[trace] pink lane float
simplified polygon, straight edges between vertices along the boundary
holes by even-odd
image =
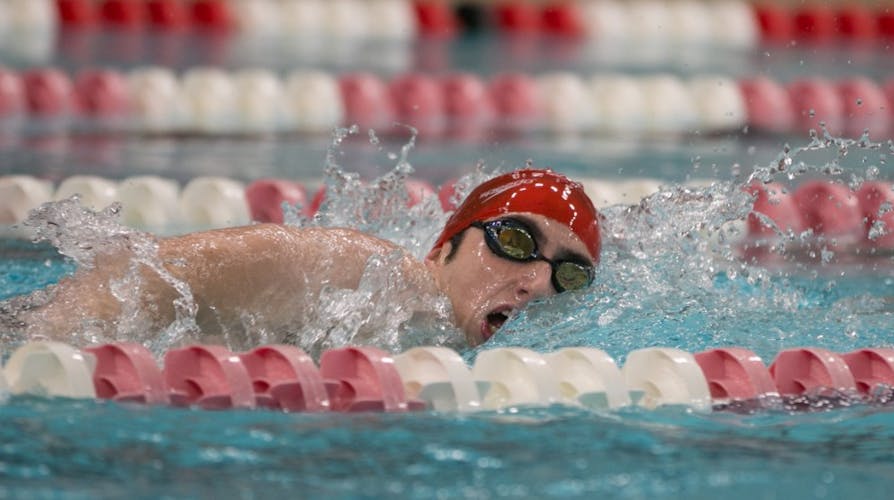
[[[755,197],[755,205],[747,221],[748,247],[757,242],[757,246],[761,246],[763,242],[790,239],[806,231],[822,238],[823,245],[832,250],[847,248],[864,248],[868,250],[891,250],[894,243],[894,217],[890,208],[894,195],[894,185],[887,182],[865,182],[855,192],[844,184],[818,180],[805,182],[792,190],[778,184],[753,184],[745,189]]]
[[[31,342],[18,348],[4,365],[0,384],[8,393],[187,407],[211,410],[262,408],[288,412],[399,412],[429,410],[444,412],[496,411],[512,407],[568,405],[603,411],[635,405],[647,409],[679,405],[704,412],[767,399],[791,399],[798,405],[812,398],[869,398],[894,386],[894,350],[865,348],[842,354],[819,348],[792,348],[779,352],[768,368],[752,351],[741,347],[717,348],[694,354],[677,349],[654,347],[629,352],[626,363],[619,368],[608,354],[594,348],[567,348],[543,354],[524,348],[498,348],[481,351],[470,369],[453,350],[441,347],[419,347],[393,356],[376,348],[352,346],[323,351],[318,367],[304,351],[292,346],[263,346],[245,353],[233,353],[221,346],[193,345],[167,351],[161,368],[146,348],[136,344],[108,344],[79,349],[57,342]]]

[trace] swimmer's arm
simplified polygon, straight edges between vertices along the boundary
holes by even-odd
[[[360,279],[368,256],[382,250],[382,241],[348,230],[300,229],[279,225],[264,224],[203,232],[159,240],[158,257],[164,268],[172,277],[188,285],[198,306],[197,323],[205,334],[239,329],[243,311],[249,311],[275,326],[287,323],[299,314],[300,298],[317,291],[323,283],[342,288],[355,288]],[[110,283],[125,277],[130,261],[129,255],[115,254],[98,258],[95,268],[79,270],[75,275],[60,282],[51,301],[32,314],[29,331],[63,339],[82,328],[87,321],[104,326],[105,334],[112,333],[122,311],[121,303],[111,294]],[[153,328],[161,328],[175,320],[174,301],[180,297],[175,288],[153,270],[143,265],[140,274],[137,309],[150,314]]]

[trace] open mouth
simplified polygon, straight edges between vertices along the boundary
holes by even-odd
[[[511,308],[506,308],[493,311],[486,316],[485,328],[483,328],[484,340],[488,340],[507,321],[512,310]]]

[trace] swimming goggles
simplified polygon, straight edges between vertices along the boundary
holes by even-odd
[[[539,253],[536,240],[528,226],[522,222],[515,219],[506,218],[487,222],[476,221],[470,225],[483,230],[486,242],[491,251],[499,257],[518,262],[528,262],[539,260],[549,263],[551,267],[551,278],[553,286],[557,292],[583,289],[591,284],[594,278],[594,270],[593,266],[570,260],[550,260]]]

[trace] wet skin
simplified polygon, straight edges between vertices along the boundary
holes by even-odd
[[[468,228],[453,258],[447,262],[452,243],[448,242],[442,247],[434,250],[426,257],[426,264],[441,290],[450,300],[453,306],[456,325],[463,330],[470,345],[475,346],[481,344],[490,338],[509,316],[533,300],[557,294],[551,282],[551,266],[545,261],[516,262],[495,255],[488,247],[482,229]],[[510,217],[526,223],[532,230],[541,254],[550,259],[573,259],[593,263],[582,240],[565,225],[541,215],[517,212],[488,220]]]

